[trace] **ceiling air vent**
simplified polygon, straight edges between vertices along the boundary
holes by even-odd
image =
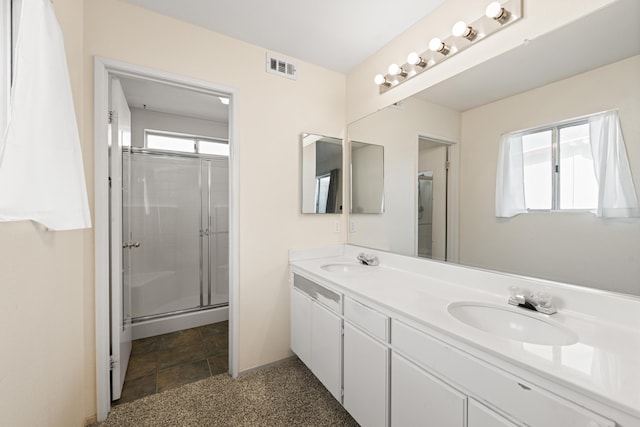
[[[267,72],[275,74],[295,80],[297,79],[297,70],[296,65],[290,62],[280,59],[274,57],[269,53],[267,51],[266,58],[266,70]]]

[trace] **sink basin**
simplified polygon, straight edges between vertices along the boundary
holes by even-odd
[[[334,263],[332,264],[326,264],[321,266],[320,268],[326,271],[334,273],[353,274],[358,274],[365,273],[376,267],[366,266],[361,264],[349,263]]]
[[[482,303],[464,302],[457,302],[448,305],[448,312],[456,319],[470,326],[483,331],[509,339],[533,344],[562,346],[574,344],[578,341],[578,337],[575,333],[563,326],[545,318],[540,314],[533,312],[529,313],[527,309],[504,307]]]

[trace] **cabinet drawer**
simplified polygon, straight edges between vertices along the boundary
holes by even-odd
[[[389,342],[389,317],[386,316],[346,296],[344,304],[344,313],[345,319],[351,322],[372,335],[386,342]]]
[[[484,401],[498,408],[511,417],[532,427],[565,426],[615,427],[615,423],[544,389],[530,383],[452,347],[439,340],[400,322],[393,321],[392,341],[393,349],[400,352],[436,373],[444,379],[458,385],[480,401]]]
[[[342,297],[341,295],[297,274],[294,274],[294,280],[293,287],[315,300],[320,302],[335,312],[341,314],[341,303]]]

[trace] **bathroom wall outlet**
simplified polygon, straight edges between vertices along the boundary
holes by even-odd
[[[349,230],[351,234],[352,233],[356,232],[356,222],[354,220],[350,220],[349,226]]]
[[[340,233],[341,229],[341,224],[340,220],[336,220],[334,226],[334,232],[336,233]]]

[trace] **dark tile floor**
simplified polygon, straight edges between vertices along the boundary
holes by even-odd
[[[132,351],[126,375],[121,398],[112,404],[123,403],[202,379],[228,371],[228,322],[224,321],[195,328],[133,341]]]

